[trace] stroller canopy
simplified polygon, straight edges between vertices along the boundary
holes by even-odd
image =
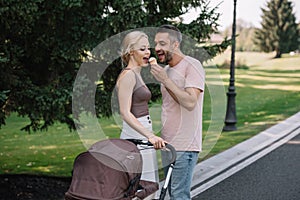
[[[121,199],[128,196],[133,196],[137,189],[140,180],[142,169],[142,157],[136,145],[126,140],[118,139],[110,139],[106,140],[100,141],[92,145],[89,150],[78,155],[75,159],[73,169],[72,181],[70,187],[65,196],[66,199]]]

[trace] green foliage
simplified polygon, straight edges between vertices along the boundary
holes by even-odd
[[[190,37],[194,39],[199,43],[197,44],[202,44],[200,48],[198,47],[200,46],[195,46],[196,52],[197,52],[205,50],[208,54],[209,55],[204,55],[203,54],[201,62],[202,61],[209,59],[211,59],[206,56],[215,57],[218,53],[222,52],[231,44],[231,40],[225,39],[224,40],[221,44],[216,44],[208,46],[202,45],[206,43],[207,39],[210,39],[210,35],[218,32],[218,26],[219,26],[218,22],[217,22],[221,14],[217,12],[218,6],[213,8],[211,8],[209,4],[211,2],[207,1],[207,2],[203,1],[199,6],[200,14],[197,19],[196,19],[189,24],[179,24],[178,27],[183,33]],[[190,48],[190,45],[187,46]],[[187,48],[186,51],[188,51]]]
[[[80,89],[81,93],[74,94],[73,86],[78,70],[90,51],[98,44],[115,35],[127,30],[144,27],[156,27],[165,23],[175,23],[171,21],[194,7],[200,7],[203,12],[198,18],[190,24],[185,24],[176,21],[175,25],[181,28],[184,33],[201,42],[217,29],[216,22],[219,16],[214,9],[208,9],[208,0],[161,1],[155,0],[119,0],[115,1],[99,0],[29,0],[25,1],[17,0],[1,0],[0,5],[0,72],[0,126],[4,124],[7,115],[13,111],[20,115],[29,117],[30,123],[22,129],[28,131],[45,130],[56,121],[67,125],[71,129],[75,128],[74,121],[80,114],[72,111],[72,100],[75,96],[95,98],[95,107],[88,105],[74,105],[83,110],[91,111],[96,110],[97,117],[110,116],[111,112],[110,98],[117,76],[121,69],[121,63],[119,58],[111,63],[104,63],[110,65],[104,70],[98,62],[106,62],[99,59],[95,62],[86,62],[94,66],[95,72],[92,77],[86,77],[84,85]],[[206,48],[212,56],[224,50],[230,44],[227,40],[223,45]],[[91,86],[96,89],[96,94],[86,88]],[[108,56],[113,53],[109,49],[104,50]]]
[[[267,4],[267,9],[262,8],[263,15],[262,18],[262,29],[257,29],[255,33],[256,37],[255,43],[259,46],[262,51],[267,52],[276,51],[276,58],[280,58],[282,53],[286,53],[290,51],[298,49],[298,42],[299,32],[297,29],[296,18],[293,12],[293,7],[292,3],[288,0],[270,0]]]

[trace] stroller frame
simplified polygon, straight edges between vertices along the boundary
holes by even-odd
[[[166,149],[170,151],[172,156],[170,160],[170,164],[166,177],[165,181],[161,189],[160,196],[159,195],[159,200],[164,200],[167,190],[171,177],[172,171],[173,171],[176,159],[176,152],[175,148],[171,145],[167,143],[165,144],[166,148]],[[154,146],[148,141],[140,140],[136,139],[127,139],[127,140],[132,142],[137,145],[141,145]]]

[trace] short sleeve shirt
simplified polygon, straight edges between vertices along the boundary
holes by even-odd
[[[205,72],[199,60],[197,60],[189,56],[185,56],[177,65],[172,67],[166,66],[165,69],[169,77],[178,87],[182,89],[189,88],[194,88],[198,89],[202,91],[199,96],[195,108],[191,111],[189,111],[175,101],[162,84],[161,89],[163,101],[162,106],[162,138],[174,146],[177,151],[201,151],[202,147],[202,114],[203,102],[205,83]]]

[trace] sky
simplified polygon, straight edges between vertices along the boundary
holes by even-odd
[[[261,17],[262,13],[261,8],[266,8],[266,5],[269,0],[237,0],[236,9],[237,7],[236,14],[237,14],[236,19],[241,19],[247,22],[252,24],[256,27],[260,27]],[[233,18],[233,0],[209,0],[212,2],[209,4],[212,8],[220,4],[218,10],[217,8],[217,12],[221,13],[219,20],[220,27],[219,28],[220,30],[224,30],[224,29],[232,24]],[[294,5],[294,6],[293,10],[296,16],[296,22],[300,23],[300,0],[290,0]],[[184,16],[184,21],[188,23],[189,22],[196,18],[198,12],[194,10]]]

